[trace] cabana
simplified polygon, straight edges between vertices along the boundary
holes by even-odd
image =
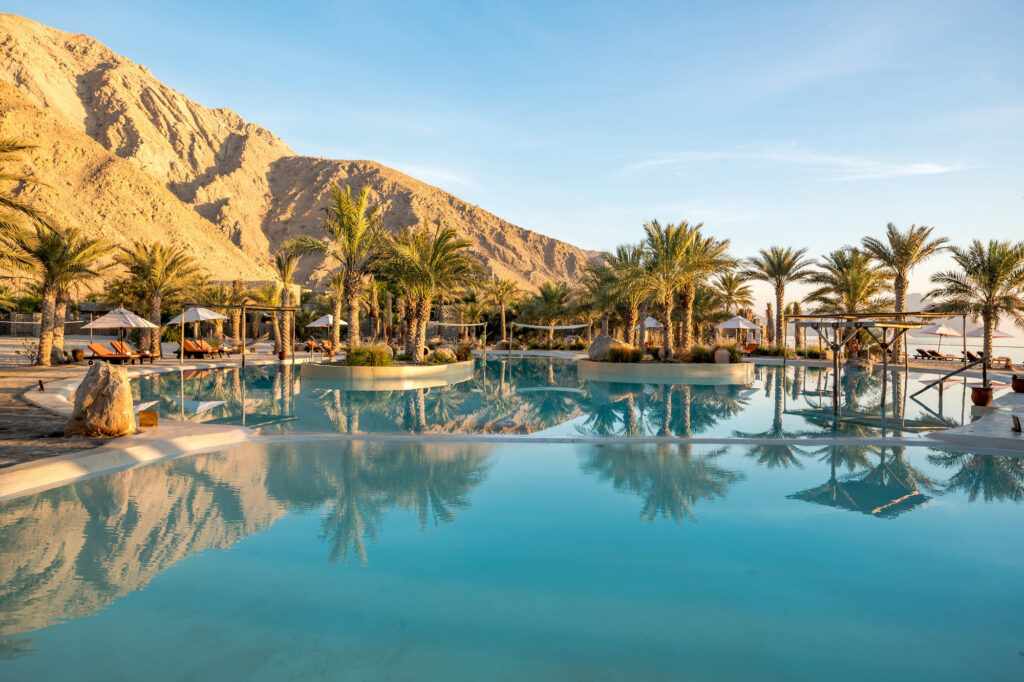
[[[516,327],[527,329],[547,330],[552,336],[554,331],[564,331],[582,329],[588,329],[588,339],[592,338],[592,323],[587,323],[568,325],[534,325],[511,322],[509,326],[508,353],[511,355],[514,340],[514,332]]]

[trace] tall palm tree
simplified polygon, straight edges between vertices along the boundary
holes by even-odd
[[[695,230],[691,230],[685,222],[679,225],[669,224],[663,226],[655,219],[644,224],[646,237],[644,242],[646,273],[644,284],[649,294],[661,308],[663,317],[662,350],[662,357],[667,360],[671,357],[673,346],[672,314],[675,303],[676,293],[687,280],[687,253],[690,249],[695,236]]]
[[[268,307],[276,307],[281,305],[281,289],[275,284],[271,283],[256,289],[250,292],[250,297],[253,302],[260,305]],[[271,320],[271,335],[273,339],[273,346],[275,350],[282,347],[281,328],[275,315]],[[259,320],[264,314],[261,310],[255,322],[253,333],[253,338],[258,338]]]
[[[522,291],[515,282],[494,275],[483,284],[483,302],[487,305],[499,308],[501,338],[504,342],[508,341],[506,326],[506,314],[507,308],[517,301],[522,296]]]
[[[754,304],[753,289],[747,282],[747,278],[741,272],[729,271],[719,275],[712,281],[711,289],[725,307],[727,313],[732,315],[734,311],[744,307],[749,307]]]
[[[968,248],[950,247],[959,270],[941,271],[932,275],[931,280],[936,287],[926,294],[926,298],[939,299],[931,308],[940,312],[967,314],[975,321],[980,317],[984,327],[984,355],[990,359],[992,351],[992,333],[1001,315],[1012,318],[1018,327],[1024,328],[1024,243],[994,240],[985,243],[975,239]]]
[[[900,232],[894,223],[889,222],[886,229],[885,241],[866,236],[862,241],[864,250],[892,272],[895,298],[893,311],[897,313],[904,312],[910,272],[921,263],[944,250],[949,239],[942,237],[931,239],[933,228],[913,225],[904,232]],[[895,352],[897,361],[900,350],[897,346]]]
[[[112,248],[104,239],[86,237],[76,228],[55,228],[43,223],[35,223],[32,227],[16,229],[3,235],[1,250],[11,254],[9,263],[35,278],[42,296],[40,333],[36,365],[50,366],[56,325],[64,325],[63,312],[58,320],[56,312],[58,298],[63,298],[66,304],[68,291],[91,278],[98,277],[106,266],[103,260]],[[62,340],[63,327],[60,334]]]
[[[613,291],[626,308],[625,331],[626,342],[636,345],[636,329],[640,309],[650,297],[643,283],[646,276],[644,258],[644,243],[618,245],[609,261],[615,280]]]
[[[683,350],[688,349],[692,343],[692,325],[693,306],[697,285],[702,283],[713,273],[734,267],[736,263],[728,254],[729,240],[719,240],[701,233],[702,223],[691,227],[684,222],[680,225],[693,233],[693,238],[685,252],[685,262],[684,269],[686,276],[679,292],[682,323],[682,335],[680,339],[680,345]]]
[[[568,287],[564,282],[555,283],[547,282],[541,284],[536,295],[526,303],[522,312],[531,319],[542,325],[551,326],[563,320],[568,313],[570,294]],[[554,339],[554,330],[548,329],[548,348],[552,347]]]
[[[40,210],[30,204],[19,199],[8,191],[0,191],[0,236],[15,236],[24,226],[20,220],[26,218],[36,224],[53,227],[46,215]],[[18,160],[21,152],[35,147],[11,138],[0,138],[0,167],[8,168],[11,163]],[[19,184],[36,182],[34,178],[28,175],[4,170],[0,172],[0,183],[12,183]],[[5,250],[0,250],[0,264],[8,263],[18,254]]]
[[[747,269],[743,272],[747,278],[768,282],[773,288],[776,302],[775,309],[781,312],[784,308],[785,286],[803,280],[810,272],[811,261],[806,258],[807,248],[798,249],[773,245],[766,249],[761,249],[757,255],[746,260]],[[779,315],[775,321],[775,337],[780,342],[784,337],[783,316]]]
[[[121,247],[121,252],[115,260],[127,269],[127,285],[136,292],[136,297],[147,302],[149,320],[157,325],[157,329],[149,330],[149,352],[158,358],[161,354],[160,343],[162,328],[162,309],[165,301],[181,296],[195,285],[202,272],[195,259],[180,246],[135,240],[127,247]]]
[[[345,278],[344,273],[339,272],[335,272],[328,275],[325,282],[326,288],[325,297],[325,301],[330,307],[332,317],[331,336],[333,348],[337,348],[340,344],[340,330],[344,300],[345,282]]]
[[[615,292],[615,274],[609,263],[611,255],[607,254],[604,262],[588,262],[585,267],[579,285],[579,290],[580,310],[590,316],[595,315],[600,317],[601,323],[601,335],[608,335],[609,329],[610,316],[618,301]]]
[[[322,254],[338,262],[344,277],[344,288],[348,311],[348,342],[351,348],[359,344],[359,303],[364,287],[364,280],[378,254],[382,236],[381,209],[379,205],[371,207],[369,201],[370,186],[364,186],[353,201],[350,186],[343,191],[336,185],[331,188],[331,198],[321,223],[325,236],[319,239],[309,236],[303,236],[292,240],[284,246],[296,254]]]
[[[853,313],[876,312],[889,305],[888,293],[892,285],[892,276],[886,268],[875,261],[869,254],[855,247],[847,247],[833,251],[818,262],[818,269],[805,276],[806,281],[815,287],[805,299],[817,305],[816,313]]]
[[[277,285],[281,287],[280,306],[289,307],[293,305],[292,296],[292,289],[296,282],[295,273],[301,256],[296,253],[285,248],[275,254],[273,266],[277,281]],[[279,325],[280,346],[275,348],[275,353],[285,350],[291,343],[294,320],[293,314],[283,311],[280,315],[275,315],[275,324]],[[289,347],[288,352],[292,352]]]
[[[482,267],[478,259],[469,252],[472,242],[460,236],[454,228],[443,226],[439,220],[432,231],[428,224],[406,229],[386,241],[380,263],[374,268],[382,276],[395,282],[405,290],[410,301],[416,305],[414,321],[415,328],[408,336],[407,353],[418,362],[422,362],[422,352],[426,339],[426,331],[433,299],[438,293],[476,284],[482,276]]]

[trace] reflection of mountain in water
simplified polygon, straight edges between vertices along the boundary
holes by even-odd
[[[244,446],[227,455],[197,456],[92,479],[4,504],[0,516],[0,634],[14,634],[43,627],[57,620],[86,616],[109,605],[115,598],[145,587],[157,574],[194,552],[226,547],[271,525],[292,509],[325,509],[322,540],[327,543],[329,560],[345,559],[350,549],[366,562],[365,539],[376,540],[387,509],[399,508],[416,514],[422,524],[454,521],[456,512],[468,506],[470,492],[482,481],[488,465],[486,451],[475,445],[434,448],[429,455],[417,444],[387,447],[379,444],[355,443],[324,455],[311,454],[294,445]]]
[[[583,472],[596,475],[601,480],[611,481],[614,488],[636,494],[643,500],[640,518],[645,521],[653,521],[656,517],[670,518],[679,523],[684,519],[696,520],[694,508],[698,502],[724,498],[730,485],[744,478],[743,474],[722,467],[714,461],[726,450],[714,449],[694,454],[692,445],[665,445],[656,446],[600,445],[591,449],[581,465]]]

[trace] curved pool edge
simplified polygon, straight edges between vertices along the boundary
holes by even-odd
[[[472,378],[475,370],[475,361],[471,359],[466,361],[435,365],[405,365],[385,367],[361,366],[315,363],[303,363],[300,373],[303,380],[327,381],[339,388],[361,391],[388,390],[408,390],[455,384]]]
[[[608,381],[620,383],[651,383],[666,382],[674,384],[707,385],[712,386],[739,385],[743,386],[751,384],[754,379],[754,364],[745,362],[719,364],[714,363],[619,363],[599,362],[581,358],[577,363],[577,371],[580,379],[595,381]]]

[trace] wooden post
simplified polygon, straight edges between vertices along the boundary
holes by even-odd
[[[179,346],[179,364],[183,364],[185,332],[185,310],[183,307],[181,315]],[[155,329],[154,333],[158,333],[160,331]],[[158,338],[158,345],[160,342]]]
[[[242,360],[241,365],[244,369],[246,362],[246,328],[247,324],[246,315],[246,309],[244,305],[241,306],[241,318],[240,322],[241,332],[241,348]],[[244,424],[244,404],[243,406],[243,426]]]

